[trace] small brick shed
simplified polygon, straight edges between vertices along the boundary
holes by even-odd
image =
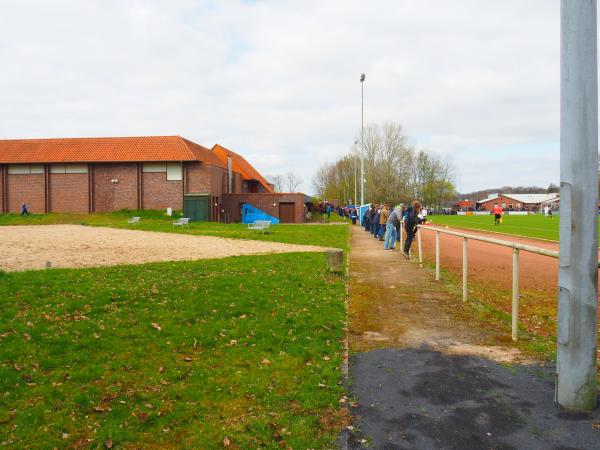
[[[19,212],[22,203],[26,203],[30,211],[36,213],[61,212],[89,213],[114,211],[124,209],[189,209],[198,212],[197,220],[218,220],[223,218],[222,210],[235,221],[238,217],[238,204],[241,198],[259,208],[267,197],[271,203],[294,203],[293,221],[300,222],[304,220],[304,215],[297,213],[304,205],[303,194],[276,194],[272,187],[257,170],[240,155],[218,144],[210,150],[180,136],[146,136],[138,137],[74,138],[44,139],[0,140],[0,213]],[[282,211],[287,219],[291,207],[285,205]],[[279,208],[274,215],[279,218]]]

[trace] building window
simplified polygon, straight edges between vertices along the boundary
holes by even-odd
[[[181,163],[143,163],[143,173],[166,173],[166,177],[167,181],[179,181],[183,179],[183,172]]]
[[[162,173],[167,172],[167,164],[165,163],[144,163],[143,166],[143,172],[146,173]]]
[[[167,181],[179,181],[183,179],[183,175],[182,166],[180,163],[168,163],[166,166],[167,177]]]
[[[54,164],[50,166],[50,172],[53,174],[88,174],[88,168],[87,164]]]
[[[24,164],[20,165],[8,165],[8,173],[13,175],[18,174],[44,174],[44,165],[29,165]]]

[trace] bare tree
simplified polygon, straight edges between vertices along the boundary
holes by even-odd
[[[371,125],[365,126],[364,141],[358,148],[364,149],[365,182],[365,198],[372,202],[407,202],[413,199],[420,199],[427,207],[438,208],[450,201],[455,194],[453,182],[454,171],[450,161],[439,157],[424,150],[415,150],[409,143],[408,137],[399,123],[385,123],[381,126]],[[345,202],[352,198],[357,171],[355,166],[360,165],[360,156],[352,151],[332,164],[326,164],[319,169],[313,180],[317,193],[325,198],[338,199]]]
[[[293,172],[288,172],[286,175],[285,182],[289,193],[290,192],[295,192],[299,189],[298,188],[302,182],[302,180],[300,176]]]
[[[277,174],[275,175],[267,175],[266,178],[269,183],[273,184],[275,192],[282,192],[283,190],[284,183],[284,179],[281,175]]]

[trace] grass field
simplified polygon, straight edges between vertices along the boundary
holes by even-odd
[[[307,253],[114,267],[85,270],[56,270],[0,274],[0,434],[0,445],[6,448],[107,448],[109,443],[115,448],[220,448],[227,437],[233,448],[283,447],[304,448],[333,448],[342,416],[338,402],[344,391],[339,382],[344,321],[344,279],[327,273],[324,255]]]
[[[189,228],[173,230],[172,222],[175,218],[168,217],[159,211],[146,210],[142,211],[122,211],[111,213],[81,214],[56,213],[46,214],[34,214],[28,217],[22,217],[16,214],[6,214],[0,215],[0,225],[38,225],[61,224],[77,224],[91,226],[101,226],[144,230],[149,231],[171,232],[242,239],[262,240],[298,244],[315,245],[348,249],[348,242],[347,225],[286,224],[272,225],[270,233],[264,234],[249,230],[245,224],[227,224],[212,222],[199,222],[191,223]],[[133,216],[141,216],[141,222],[136,225],[128,225],[127,220]],[[339,216],[332,215],[331,221],[337,221]]]
[[[535,215],[504,215],[500,225],[494,225],[494,217],[490,215],[482,216],[435,215],[429,217],[433,224],[445,225],[464,228],[505,233],[520,236],[558,241],[559,237],[559,228],[560,218],[556,214],[551,220],[541,215],[537,214]]]
[[[285,254],[70,270],[66,269],[0,273],[0,447],[13,449],[30,448],[313,448],[333,448],[346,418],[339,399],[345,393],[340,381],[345,319],[345,277],[328,274],[325,256],[319,253]],[[246,225],[194,224],[185,233],[334,246],[348,249],[348,226],[277,225],[269,236],[246,231]],[[25,217],[0,215],[1,225],[71,223],[98,226],[124,227],[131,212],[87,215],[54,214]],[[173,232],[170,218],[145,211],[139,229]]]

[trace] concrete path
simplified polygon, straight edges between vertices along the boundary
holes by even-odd
[[[510,346],[510,329],[498,329],[461,304],[457,296],[434,282],[430,272],[404,260],[399,251],[383,251],[383,245],[358,227],[351,227],[350,278],[350,382],[353,428],[348,437],[348,448],[406,449],[600,449],[600,411],[590,414],[569,414],[554,406],[554,369],[548,364],[534,360]]]

